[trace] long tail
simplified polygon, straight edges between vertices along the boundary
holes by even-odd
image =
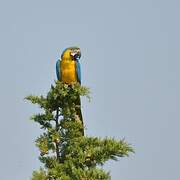
[[[79,96],[76,101],[76,113],[78,116],[78,117],[80,120],[82,124],[82,134],[84,137],[84,127],[83,118],[81,110],[81,103],[80,96]]]

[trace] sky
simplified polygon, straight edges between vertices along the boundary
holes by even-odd
[[[180,85],[179,81],[180,75],[180,25],[179,21],[180,13],[180,0],[129,0],[125,1],[119,0],[93,0],[89,1],[79,0],[74,1],[52,0],[33,0],[29,1],[23,0],[0,0],[0,80],[1,84],[0,103],[0,140],[1,144],[0,153],[0,180],[28,180],[34,170],[42,166],[38,159],[39,152],[34,142],[41,132],[38,125],[29,120],[31,115],[40,111],[38,107],[25,101],[24,97],[31,94],[37,95],[46,94],[56,78],[55,69],[56,62],[65,48],[71,46],[80,46],[82,54],[81,62],[82,74],[82,84],[90,88],[92,101],[88,102],[87,98],[82,98],[83,112],[87,136],[125,138],[134,148],[136,153],[127,158],[123,158],[116,162],[112,161],[107,162],[103,169],[110,171],[113,180],[160,180],[180,179],[179,169],[180,165],[180,143],[179,139],[180,133],[179,129],[180,125]]]

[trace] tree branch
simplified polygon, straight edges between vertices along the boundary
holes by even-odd
[[[56,124],[56,130],[58,133],[59,129],[59,121],[58,123],[59,115],[59,109],[57,109],[56,112],[56,116],[55,120]],[[56,146],[56,156],[58,161],[60,162],[60,158],[59,149],[59,141],[57,141],[55,142]]]

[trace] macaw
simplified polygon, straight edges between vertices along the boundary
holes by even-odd
[[[56,64],[56,71],[57,79],[62,82],[67,84],[70,85],[77,82],[81,84],[81,69],[79,60],[81,56],[81,53],[80,48],[76,47],[69,47],[64,50],[61,56],[61,60],[59,59]],[[82,117],[80,97],[78,97],[77,102],[75,102],[77,107],[76,109],[76,113],[81,121],[83,126],[83,119]],[[83,131],[83,136],[84,134],[84,129]]]

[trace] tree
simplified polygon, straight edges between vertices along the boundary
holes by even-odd
[[[45,166],[33,172],[31,180],[106,180],[110,179],[110,174],[104,171],[101,167],[105,162],[111,159],[116,161],[120,157],[128,156],[130,152],[133,152],[133,148],[124,140],[117,140],[110,138],[89,137],[83,135],[84,128],[83,124],[79,119],[76,113],[77,106],[75,102],[81,96],[85,96],[89,98],[89,89],[78,84],[67,85],[58,81],[53,85],[52,85],[46,97],[42,96],[28,96],[24,98],[34,104],[38,104],[43,111],[43,113],[33,115],[31,119],[39,124],[43,132],[36,140],[36,145],[40,151],[39,159]]]

